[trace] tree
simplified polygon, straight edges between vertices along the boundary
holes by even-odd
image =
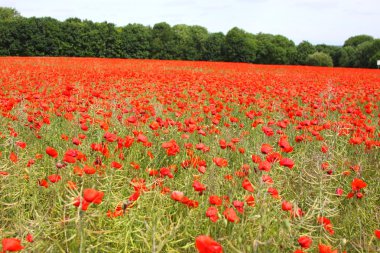
[[[220,33],[213,33],[209,34],[209,35],[205,42],[205,50],[203,54],[203,60],[212,61],[219,61],[223,60],[222,50],[225,40],[225,36],[223,33],[219,32]]]
[[[356,51],[357,50],[353,47],[351,46],[347,46],[340,49],[339,56],[338,66],[347,67],[353,67],[355,63]]]
[[[0,7],[0,21],[7,20],[8,20],[21,17],[20,13],[15,9],[14,8],[4,7]]]
[[[375,39],[373,42],[371,50],[373,50],[372,51],[371,55],[368,61],[368,65],[366,65],[370,68],[376,68],[377,64],[377,61],[380,60],[380,39]]]
[[[358,36],[353,36],[347,39],[344,43],[344,47],[350,46],[355,47],[356,47],[364,42],[371,41],[375,40],[374,39],[372,36],[366,35],[356,35]]]
[[[379,50],[369,59],[369,64],[367,65],[371,68],[376,68],[377,64],[377,61],[380,60],[380,50]]]
[[[100,23],[76,18],[70,18],[62,22],[49,17],[41,18],[23,18],[14,8],[0,7],[0,55],[19,56],[70,56],[142,58],[223,61],[258,63],[269,64],[291,64],[327,66],[362,67],[371,68],[376,66],[376,62],[380,57],[380,40],[368,35],[357,35],[346,40],[343,47],[322,44],[314,46],[307,41],[303,41],[296,47],[294,42],[283,36],[261,33],[254,35],[236,27],[232,28],[226,35],[222,33],[210,33],[203,26],[176,25],[172,27],[167,23],[163,22],[155,24],[153,28],[139,24],[132,24],[122,27],[116,27],[113,23],[104,22]]]
[[[76,18],[70,18],[65,20],[65,21],[61,23],[61,31],[60,38],[59,38],[61,42],[60,53],[58,54],[65,56],[83,56],[83,53],[81,47],[81,41],[80,43],[79,39],[81,36],[82,31],[81,33],[82,22],[80,19]]]
[[[175,54],[174,59],[197,60],[201,60],[203,54],[205,50],[205,43],[208,36],[208,32],[206,28],[199,26],[176,25],[171,28],[175,34]]]
[[[21,18],[13,19],[4,20],[0,22],[0,44],[2,48],[0,51],[5,53],[5,55],[18,56],[32,56],[36,55],[35,46],[33,42],[33,38],[37,37],[39,34],[38,28],[36,24],[33,19]]]
[[[175,59],[194,60],[196,52],[195,50],[196,50],[193,44],[190,26],[182,24],[178,24],[180,25],[174,25],[172,28],[173,33],[175,34],[174,39],[175,40],[174,53],[173,58]]]
[[[60,22],[57,20],[49,17],[41,18],[37,18],[33,17],[26,20],[29,22],[30,35],[30,39],[28,41],[27,46],[31,51],[31,55],[46,56],[59,56],[60,39],[59,41],[60,29]]]
[[[315,46],[315,47],[318,52],[322,52],[327,54],[331,57],[333,61],[333,65],[336,66],[339,64],[339,60],[340,46],[336,46],[323,44],[319,44]]]
[[[328,55],[328,54],[321,52],[315,52],[307,57],[306,63],[307,65],[316,66],[327,66],[331,67],[333,66],[333,62],[331,56]]]
[[[309,42],[307,41],[302,41],[297,47],[297,53],[296,57],[295,64],[304,65],[306,64],[307,57],[311,54],[315,53],[316,51],[315,47]]]
[[[254,62],[256,58],[257,48],[257,42],[252,34],[248,33],[241,29],[234,27],[228,32],[225,38],[225,44],[223,49],[224,59],[228,61],[237,62]]]
[[[175,36],[176,36],[170,25],[165,22],[161,22],[154,25],[152,30],[151,53],[152,58],[157,59],[176,59],[174,58],[176,51]]]
[[[379,56],[380,50],[380,39],[375,39],[377,40],[367,41],[360,44],[356,47],[356,55],[355,60],[356,60],[354,65],[355,67],[368,68],[372,68],[376,67],[376,60],[372,58]]]
[[[100,35],[98,39],[102,45],[100,49],[99,54],[100,57],[121,57],[121,41],[120,34],[113,23],[103,22],[101,23],[95,23],[96,29]]]
[[[194,49],[195,49],[195,52],[191,60],[201,60],[203,56],[206,49],[205,45],[209,35],[208,30],[201,26],[195,25],[190,27],[191,39],[191,44]]]
[[[151,45],[150,44],[152,37],[152,31],[151,27],[146,26],[139,24],[130,24],[120,29],[120,36],[122,52],[122,56],[128,58],[135,58],[140,59],[145,58],[149,58],[150,56]]]
[[[355,59],[354,66],[363,68],[368,67],[369,60],[374,53],[372,48],[373,42],[371,41],[365,41],[357,46],[356,49]]]
[[[281,35],[275,35],[259,33],[255,38],[256,38],[258,42],[258,46],[256,63],[269,64],[289,64],[293,63],[296,55],[296,48],[294,42]]]

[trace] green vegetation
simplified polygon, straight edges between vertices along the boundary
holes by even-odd
[[[77,18],[70,18],[62,22],[49,17],[38,18],[34,17],[24,18],[13,8],[0,7],[0,55],[7,56],[68,56],[118,58],[197,60],[243,62],[263,64],[320,65],[322,64],[314,58],[324,55],[323,66],[332,64],[326,61],[325,53],[332,59],[333,66],[375,68],[376,62],[380,57],[380,40],[367,35],[360,35],[351,37],[346,40],[343,46],[319,45],[314,45],[304,40],[298,45],[284,36],[260,33],[252,34],[236,27],[232,28],[226,35],[222,33],[211,33],[205,28],[197,25],[191,26],[182,24],[171,26],[164,22],[156,24],[152,27],[139,24],[129,24],[123,27],[118,27],[111,23],[106,22],[98,23],[87,20],[81,20]],[[324,54],[314,55],[317,51]]]
[[[333,61],[330,55],[327,54],[322,52],[316,52],[307,56],[306,63],[307,65],[316,66],[323,66],[332,67],[333,65]]]

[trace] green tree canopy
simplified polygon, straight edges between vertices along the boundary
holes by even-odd
[[[0,21],[3,20],[7,20],[16,18],[21,17],[20,13],[15,9],[14,8],[4,7],[0,7]]]
[[[339,61],[338,66],[347,67],[353,67],[355,63],[356,51],[357,50],[353,47],[351,46],[347,46],[340,49]]]
[[[308,55],[315,53],[316,51],[315,47],[309,42],[307,41],[302,41],[297,47],[297,53],[295,63],[301,65],[305,65]]]
[[[150,44],[152,37],[152,31],[151,27],[146,26],[139,24],[130,24],[120,29],[121,48],[122,52],[122,57],[131,58],[150,58]]]
[[[221,61],[258,63],[267,64],[293,64],[308,65],[376,68],[376,62],[380,57],[380,41],[368,35],[359,35],[348,38],[342,47],[323,44],[315,45],[303,40],[297,47],[294,42],[283,36],[261,33],[255,35],[236,27],[232,28],[226,35],[222,33],[209,33],[207,29],[201,26],[180,24],[172,26],[165,22],[157,23],[152,27],[139,24],[129,24],[120,28],[109,22],[94,22],[77,18],[70,18],[62,22],[49,17],[40,18],[36,17],[24,18],[14,8],[0,7],[0,55],[15,56],[75,56],[98,57],[142,58],[165,59]]]
[[[254,62],[256,58],[257,50],[257,42],[253,34],[248,33],[241,29],[234,27],[227,34],[225,38],[225,43],[223,48],[225,59],[229,61],[240,62]]]
[[[333,66],[333,62],[331,56],[325,53],[321,52],[315,52],[307,57],[306,62],[307,65],[316,66],[326,66],[331,67]]]
[[[333,62],[333,65],[336,66],[339,64],[339,60],[340,52],[341,47],[339,46],[329,45],[323,44],[319,44],[315,46],[315,47],[318,52],[322,52],[328,55],[332,58]]]
[[[373,41],[375,39],[371,36],[367,35],[358,35],[348,38],[344,43],[344,47],[349,46],[356,47],[362,43],[365,42],[369,41]]]
[[[356,55],[355,59],[356,59],[354,66],[357,67],[373,68],[376,67],[376,60],[380,60],[380,58],[377,58],[380,53],[380,39],[375,39],[377,40],[367,41],[360,44],[356,47]]]
[[[256,61],[257,63],[268,64],[292,64],[296,55],[296,48],[294,42],[281,35],[275,35],[259,33],[259,34],[255,36],[258,42],[257,58]]]
[[[203,60],[212,61],[210,60],[218,61],[222,61],[223,59],[223,47],[225,40],[225,36],[223,33],[219,32],[220,33],[210,33],[205,42],[205,50],[203,56]]]
[[[153,26],[152,34],[151,49],[151,54],[152,58],[157,59],[175,59],[176,47],[175,41],[176,35],[172,28],[169,24],[165,22],[160,22],[162,23],[158,23]]]

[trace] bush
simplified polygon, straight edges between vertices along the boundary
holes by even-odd
[[[332,67],[333,65],[333,61],[330,55],[327,54],[322,52],[317,52],[307,56],[306,63],[307,65],[316,66],[325,66]]]

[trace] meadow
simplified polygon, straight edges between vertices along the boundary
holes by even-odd
[[[2,57],[0,63],[0,236],[3,252],[19,251],[24,252],[206,252],[380,252],[380,70],[264,65],[237,63],[82,58]]]

